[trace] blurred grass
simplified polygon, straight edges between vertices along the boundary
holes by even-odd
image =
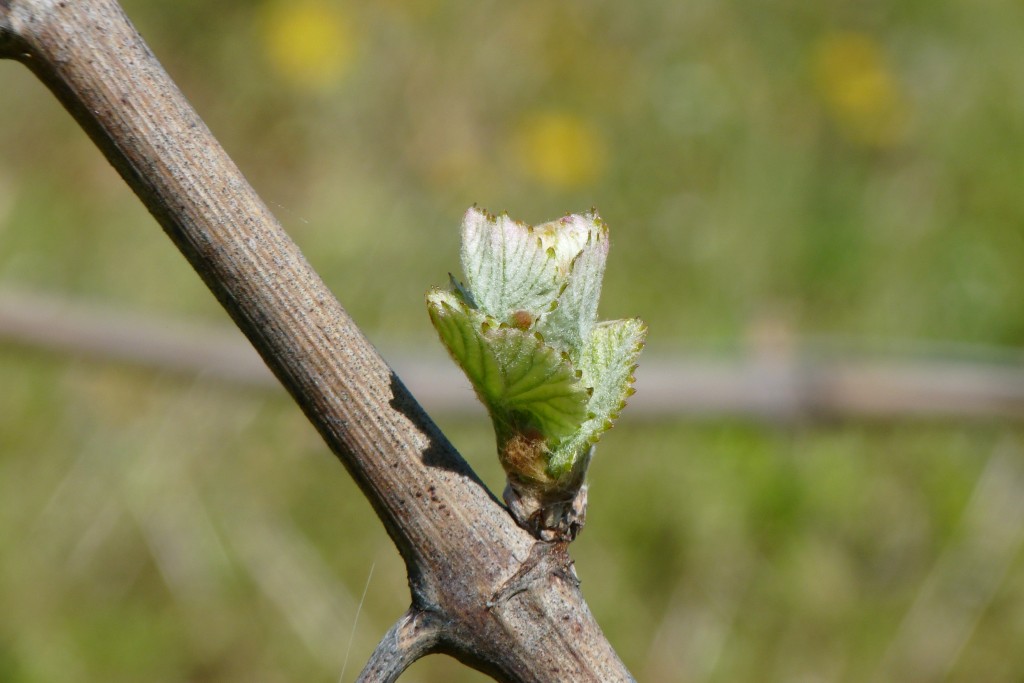
[[[168,69],[372,341],[389,347],[435,345],[421,297],[457,265],[458,218],[471,202],[533,223],[596,205],[611,227],[614,241],[602,306],[603,317],[642,315],[651,326],[649,354],[670,354],[687,345],[734,344],[755,320],[778,317],[802,332],[896,344],[909,340],[1024,346],[1024,162],[1018,153],[1024,133],[1024,6],[1014,2],[817,3],[495,2],[270,3],[125,1],[126,9]],[[0,349],[0,680],[336,680],[371,566],[345,678],[351,679],[407,599],[398,556],[357,490],[288,400]],[[1024,469],[1021,429],[1004,424],[789,427],[729,424],[631,424],[628,411],[594,462],[590,523],[574,549],[587,598],[612,641],[641,681],[1016,681],[1024,672],[1024,568],[1017,535],[1024,518],[990,490],[991,473]],[[136,309],[224,321],[223,313],[85,136],[23,67],[0,63],[0,286],[38,288]],[[436,417],[495,491],[501,487],[488,426]],[[481,680],[441,657],[416,664],[407,680]]]

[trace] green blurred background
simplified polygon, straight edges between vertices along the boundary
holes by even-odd
[[[875,349],[1024,347],[1024,5],[1016,0],[882,2],[767,0],[449,2],[390,0],[375,3],[124,0],[126,10],[171,74],[373,343],[385,349],[440,348],[424,311],[423,293],[457,267],[458,219],[471,203],[533,223],[596,206],[611,227],[613,242],[601,311],[605,319],[639,315],[649,323],[648,358],[671,358],[690,349],[733,351],[765,320],[804,336],[838,338]],[[0,346],[0,681],[330,681],[351,680],[408,600],[403,566],[368,505],[283,391],[268,392]],[[1024,431],[999,420],[784,423],[631,417],[628,408],[593,462],[589,526],[573,548],[585,593],[606,632],[637,678],[648,681],[1020,681],[1024,675]],[[48,92],[21,65],[0,62],[0,289],[56,295],[154,316],[226,325],[227,317],[128,189]],[[434,416],[494,491],[503,486],[485,417]],[[484,678],[441,656],[417,662],[403,681],[475,681]]]

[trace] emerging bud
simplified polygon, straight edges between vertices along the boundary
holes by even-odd
[[[494,422],[499,458],[508,477],[505,499],[518,522],[544,540],[572,540],[583,524],[586,501],[585,475],[596,441],[613,423],[631,393],[635,364],[647,330],[639,319],[597,322],[596,313],[609,242],[607,228],[596,213],[573,215],[535,227],[471,208],[463,220],[461,261],[466,284],[451,279],[451,290],[432,289],[427,296],[428,312],[444,344],[470,380]]]

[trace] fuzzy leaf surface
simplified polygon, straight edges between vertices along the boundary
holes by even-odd
[[[557,308],[542,316],[538,328],[549,342],[570,353],[574,360],[578,359],[589,339],[597,317],[597,311],[609,245],[607,229],[596,215],[589,215],[577,218],[587,226],[589,233],[581,251],[572,259],[566,278],[566,286],[559,296]]]
[[[430,317],[443,342],[458,365],[462,368],[489,411],[498,429],[508,435],[514,431],[527,428],[538,429],[552,444],[573,434],[588,417],[587,406],[589,393],[570,362],[535,334],[499,324],[495,319],[469,307],[455,293],[434,289],[427,298]]]
[[[558,479],[571,471],[576,462],[598,439],[603,432],[610,429],[632,392],[633,372],[646,335],[646,326],[638,319],[627,319],[600,323],[594,327],[590,339],[579,360],[578,366],[582,373],[582,382],[593,389],[587,408],[590,415],[573,437],[559,445],[552,455],[548,468],[549,474]]]
[[[507,321],[512,313],[519,310],[539,312],[550,307],[558,294],[559,287],[554,250],[547,250],[533,228],[517,222],[505,215],[492,217],[474,207],[465,214],[462,229],[461,261],[468,287],[477,306],[484,312],[501,321]]]

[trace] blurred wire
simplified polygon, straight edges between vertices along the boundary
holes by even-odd
[[[935,350],[944,346],[918,345],[918,356],[879,360],[879,354],[849,353],[841,358],[815,349],[812,342],[802,352],[794,341],[754,337],[746,354],[726,359],[714,355],[641,358],[641,368],[636,372],[638,393],[630,401],[630,415],[654,418],[679,417],[706,419],[735,418],[773,421],[943,419],[972,420],[1024,420],[1024,363],[1018,354],[994,347],[970,360],[937,357]],[[278,386],[258,355],[237,331],[108,309],[33,293],[0,292],[0,343],[108,362],[120,363],[263,389]],[[383,352],[393,369],[429,411],[452,413],[482,411],[462,373],[438,351],[435,355]]]

